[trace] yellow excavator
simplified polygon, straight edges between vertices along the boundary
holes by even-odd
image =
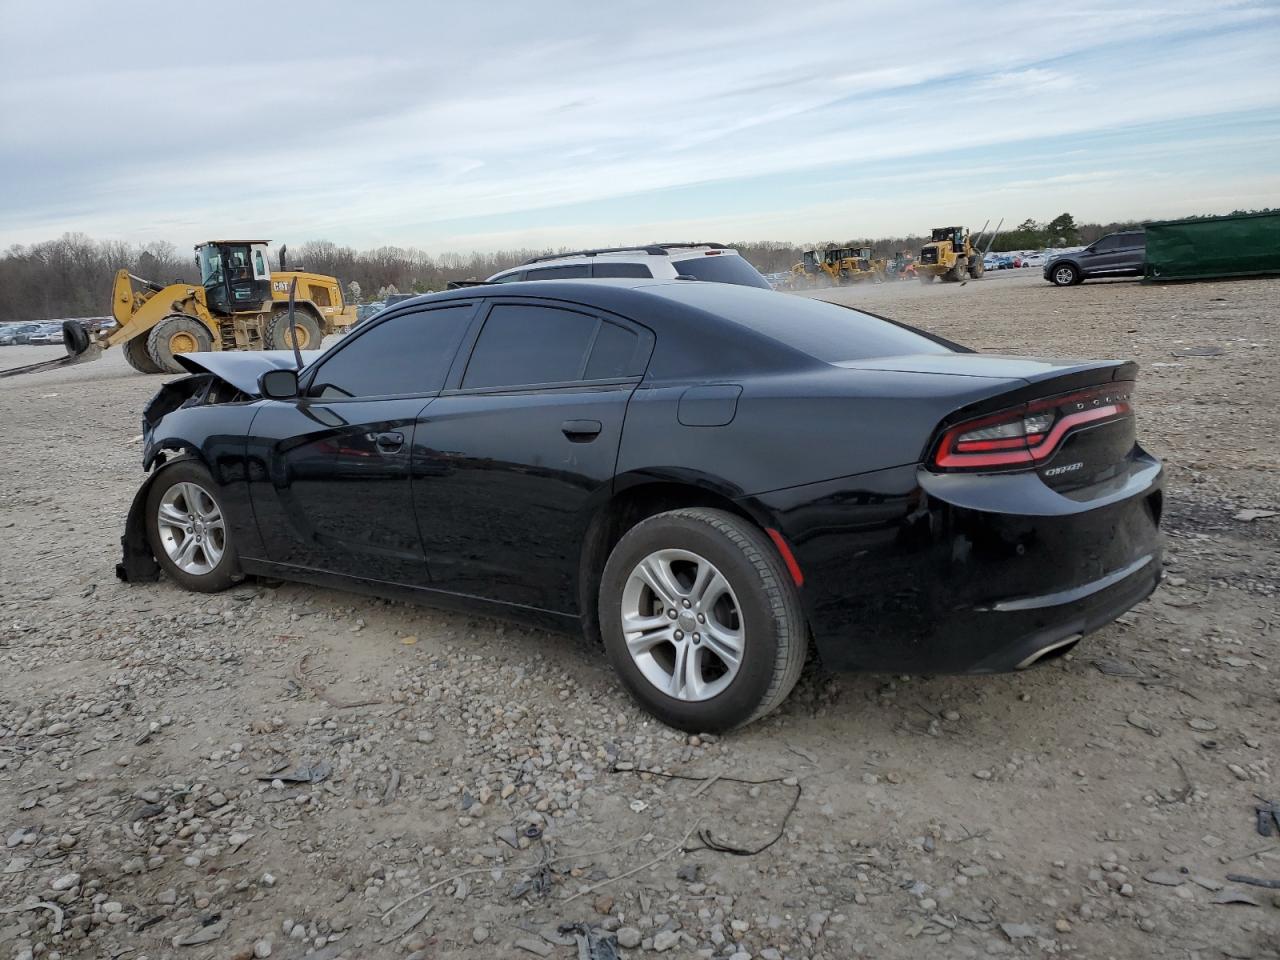
[[[180,353],[215,350],[316,349],[324,336],[347,328],[356,322],[356,308],[346,306],[340,283],[334,277],[286,268],[287,247],[280,248],[280,271],[270,271],[266,241],[216,240],[194,247],[201,277],[200,283],[157,284],[121,270],[116,274],[112,294],[112,313],[117,325],[99,336],[97,343],[101,348],[120,346],[129,365],[144,373],[180,373],[185,371],[173,358]],[[289,323],[288,300],[291,286],[296,280],[296,306],[292,328]]]

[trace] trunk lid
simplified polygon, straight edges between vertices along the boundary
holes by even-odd
[[[888,357],[840,363],[845,369],[932,375],[955,379],[956,386],[973,381],[983,395],[975,401],[972,389],[956,389],[958,406],[942,419],[926,454],[926,464],[939,472],[1034,470],[1048,487],[1064,494],[1077,496],[1127,473],[1137,447],[1131,396],[1138,369],[1135,363],[1123,361],[1060,361],[991,355],[954,353]],[[978,385],[990,384],[989,393]]]

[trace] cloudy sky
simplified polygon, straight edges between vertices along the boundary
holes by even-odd
[[[573,3],[340,2],[213,4],[0,1],[0,247],[80,231],[99,238],[190,243],[207,237],[251,234],[277,240],[327,239],[359,247],[412,244],[430,252],[551,245],[732,238],[807,241],[920,232],[938,223],[1049,218],[1065,210],[1085,220],[1160,217],[1280,204],[1280,6],[1275,0],[952,4],[930,19],[920,6],[879,3]]]

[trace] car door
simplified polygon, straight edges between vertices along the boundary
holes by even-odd
[[[1120,241],[1116,263],[1116,271],[1128,274],[1134,274],[1143,272],[1145,264],[1145,234],[1140,232],[1119,234]]]
[[[1109,235],[1098,240],[1090,247],[1082,259],[1081,265],[1086,276],[1104,276],[1115,273],[1119,268],[1118,264],[1120,259],[1120,238],[1116,235]]]
[[[411,501],[410,474],[413,429],[419,414],[439,392],[477,308],[476,300],[408,310],[371,320],[322,357],[304,374],[300,399],[264,402],[251,427],[250,452],[261,468],[250,471],[250,497],[269,561],[367,580],[422,585],[429,577]]]
[[[644,327],[561,300],[493,300],[475,337],[465,368],[451,375],[451,387],[422,412],[414,436],[413,499],[434,588],[570,615],[577,611],[576,585],[579,548],[590,514],[610,494],[627,403],[644,372],[654,341]]]

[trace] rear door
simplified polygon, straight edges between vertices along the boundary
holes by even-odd
[[[492,302],[463,368],[451,375],[450,387],[423,412],[416,429],[413,459],[413,498],[434,588],[566,614],[577,613],[576,582],[580,543],[591,513],[610,494],[626,407],[646,367],[654,338],[645,328],[579,305],[556,300],[510,300]]]
[[[250,489],[254,511],[269,561],[370,580],[420,585],[429,579],[414,514],[410,490],[413,432],[419,414],[439,392],[478,306],[475,301],[407,311],[371,321],[326,355],[308,377],[301,400],[267,401],[253,421],[250,452],[262,465],[250,475]]]

